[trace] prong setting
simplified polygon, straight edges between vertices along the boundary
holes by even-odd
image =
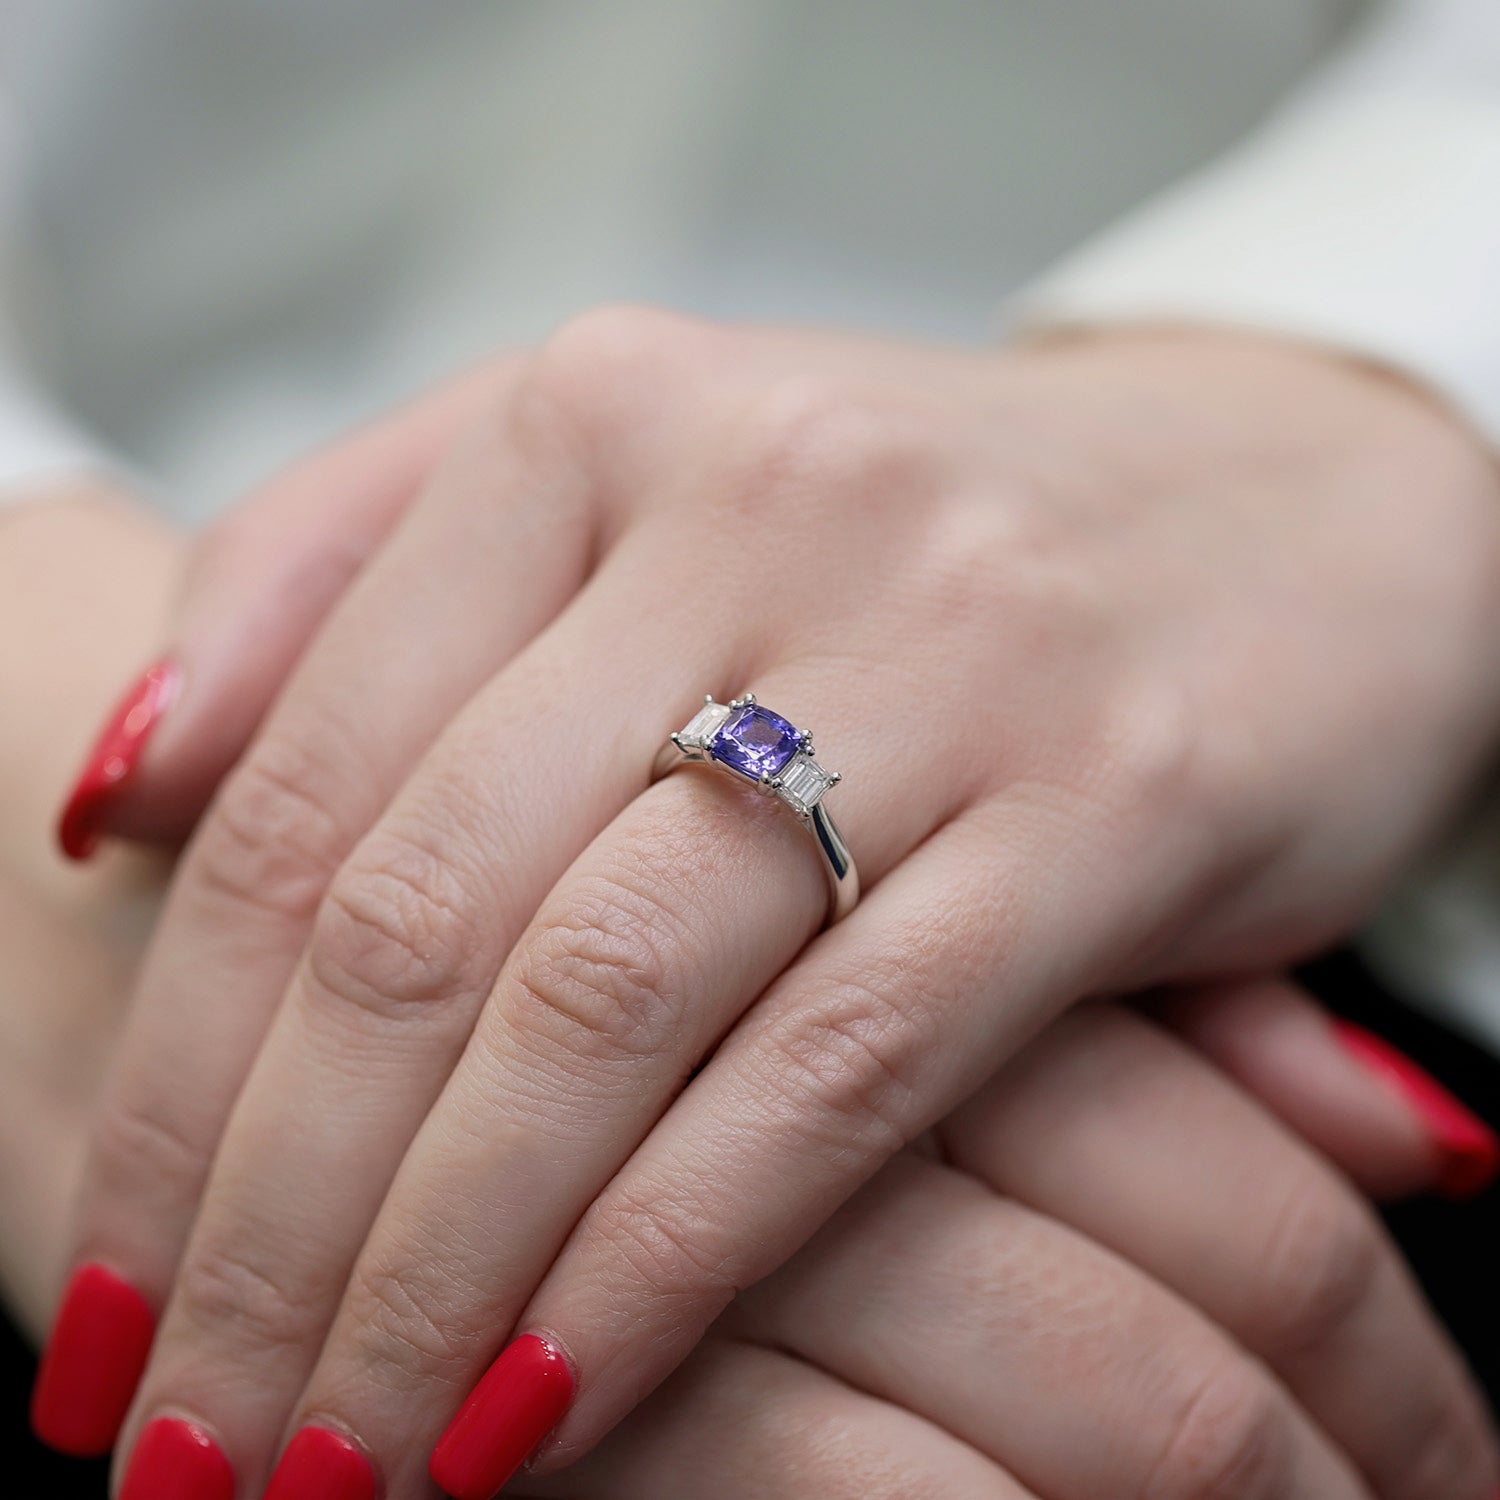
[[[821,852],[830,890],[829,921],[838,921],[858,900],[859,882],[851,855],[821,801],[828,790],[843,780],[841,773],[828,771],[816,761],[812,733],[759,706],[752,692],[721,705],[709,694],[687,725],[672,734],[658,756],[654,774],[658,776],[684,762],[708,763],[751,784],[760,795],[775,796],[795,812]]]
[[[842,779],[840,774],[827,771],[816,762],[813,731],[798,728],[758,705],[752,692],[721,705],[710,694],[688,725],[670,735],[672,745],[686,758],[712,761],[752,781],[759,792],[776,795],[806,821],[827,790]]]

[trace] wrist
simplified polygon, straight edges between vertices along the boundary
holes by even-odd
[[[1406,371],[1334,346],[1246,328],[1143,323],[1048,329],[1026,334],[1011,346],[1011,353],[1033,366],[1083,372],[1148,390],[1196,393],[1187,410],[1211,406],[1223,395],[1234,394],[1247,420],[1278,412],[1289,424],[1276,430],[1284,436],[1322,436],[1329,440],[1361,440],[1373,448],[1406,447],[1424,456],[1446,454],[1478,487],[1489,490],[1500,506],[1500,453],[1443,396]]]

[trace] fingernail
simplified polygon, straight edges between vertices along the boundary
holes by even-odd
[[[132,773],[154,728],[175,698],[181,675],[175,665],[165,660],[152,666],[133,684],[106,721],[65,804],[58,825],[58,840],[64,853],[73,860],[86,860],[97,846],[108,807]]]
[[[197,1425],[176,1418],[158,1418],[142,1429],[119,1493],[119,1500],[233,1500],[234,1480],[230,1465],[215,1442]]]
[[[144,1298],[129,1284],[100,1264],[85,1264],[70,1278],[48,1339],[32,1393],[30,1417],[34,1433],[46,1446],[76,1457],[96,1457],[110,1452],[145,1366],[154,1333],[155,1318]]]
[[[525,1335],[509,1345],[486,1371],[436,1445],[429,1463],[429,1477],[455,1500],[490,1500],[566,1413],[575,1391],[572,1375],[560,1351],[536,1335]]]
[[[1335,1021],[1334,1031],[1345,1048],[1354,1058],[1398,1093],[1424,1123],[1444,1161],[1436,1187],[1444,1196],[1456,1199],[1473,1197],[1489,1186],[1500,1169],[1500,1137],[1433,1077],[1383,1039],[1348,1021]]]
[[[375,1475],[369,1460],[356,1445],[338,1433],[324,1427],[308,1426],[298,1431],[286,1448],[273,1474],[263,1500],[374,1500],[376,1489]]]

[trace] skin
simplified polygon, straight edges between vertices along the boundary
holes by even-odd
[[[1262,1422],[1288,1425],[1301,1444],[1286,1461],[1334,1468],[1336,1495],[1350,1463],[1388,1475],[1395,1493],[1458,1493],[1492,1461],[1473,1393],[1364,1206],[1323,1159],[1382,1197],[1420,1189],[1436,1165],[1415,1123],[1331,1044],[1322,1016],[1284,985],[1263,984],[1175,998],[1169,1031],[1111,1007],[1091,1008],[1054,1027],[917,1151],[906,1152],[778,1274],[731,1307],[690,1361],[589,1459],[559,1482],[522,1478],[518,1492],[620,1500],[690,1488],[739,1500],[816,1488],[829,1496],[1025,1495],[1019,1473],[1041,1494],[1119,1493],[1094,1475],[1056,1472],[1053,1456],[1093,1450],[1092,1464],[1147,1468],[1168,1444],[1203,1465],[1233,1465]],[[86,1125],[118,1033],[124,999],[169,872],[167,862],[118,850],[89,871],[62,867],[40,836],[23,836],[0,851],[0,1213],[0,1282],[13,1313],[39,1336],[66,1247],[66,1208],[82,1165]],[[85,735],[88,702],[158,636],[184,569],[181,545],[145,513],[92,488],[0,517],[1,685],[8,701],[38,705],[0,731],[0,827],[23,829],[59,788],[55,741]],[[1240,1390],[1244,1406],[1186,1403],[1180,1393],[1211,1377]],[[1283,1190],[1275,1211],[1247,1213],[1242,1180]],[[69,630],[64,613],[80,599],[113,629]],[[1296,1394],[1277,1396],[1247,1362],[1259,1353]],[[1228,1080],[1262,1089],[1285,1127]],[[1239,1246],[1241,1263],[1215,1263],[1204,1244]],[[995,1399],[997,1350],[1007,1371],[1004,1399]],[[893,1340],[919,1357],[889,1360]],[[55,586],[65,569],[79,596]]]
[[[871,1496],[1111,1497],[1219,1483],[1216,1493],[1322,1497],[1477,1493],[1494,1473],[1493,1443],[1471,1385],[1362,1201],[1335,1169],[1169,1031],[1116,1007],[1088,1007],[1053,1028],[919,1149],[902,1153],[785,1267],[727,1310],[689,1361],[583,1463],[555,1481],[522,1476],[515,1493],[603,1500],[707,1491],[735,1500],[803,1491],[864,1500]],[[122,861],[70,901],[46,896],[37,860],[0,873],[0,917],[8,963],[0,974],[3,1098],[20,1102],[0,1131],[0,1259],[12,1306],[35,1331],[64,1235],[54,1179],[71,1183],[81,1159],[87,1111],[142,933],[119,916],[149,908],[166,872]],[[1345,1170],[1415,1174],[1421,1163],[1377,1095],[1330,1113],[1321,1087],[1291,1111],[1333,1139],[1360,1142]],[[1274,1057],[1284,1027],[1323,1026],[1312,1006],[1280,984],[1197,997],[1240,1030],[1239,1057]],[[1336,1087],[1340,1057],[1316,1044],[1303,1049]]]
[[[1223,1061],[1274,1058],[1285,1033],[1308,1026],[1305,1060],[1327,1070],[1303,1100],[1283,1096],[1293,1120],[1353,1148],[1349,1162],[1321,1157],[1170,1031],[1117,1007],[1086,1007],[1048,1031],[928,1140],[891,1163],[781,1271],[736,1301],[685,1365],[585,1461],[555,1481],[522,1476],[515,1493],[602,1500],[709,1491],[733,1500],[817,1490],[831,1496],[1111,1497],[1217,1484],[1216,1493],[1322,1497],[1475,1493],[1494,1474],[1493,1444],[1473,1389],[1367,1208],[1334,1164],[1371,1190],[1395,1173],[1420,1186],[1422,1159],[1378,1092],[1328,1108],[1343,1065],[1315,1009],[1283,984],[1260,984],[1183,999],[1177,1011],[1191,1039],[1199,1004],[1239,1035]],[[167,869],[123,859],[66,893],[47,892],[48,863],[33,856],[0,869],[0,924],[8,962],[0,973],[0,1096],[11,1106],[0,1129],[0,1263],[12,1308],[35,1330],[64,1236],[59,1185],[76,1179],[90,1101],[103,1073],[124,993]]]
[[[328,1413],[371,1444],[423,1450],[511,1328],[549,1334],[582,1372],[580,1395],[541,1463],[574,1462],[682,1359],[735,1294],[785,1261],[866,1181],[1083,996],[1276,966],[1345,930],[1450,806],[1494,737],[1498,691],[1487,666],[1500,610],[1500,498],[1489,457],[1453,418],[1387,377],[1302,350],[1212,334],[1127,335],[994,357],[806,333],[718,328],[626,309],[589,316],[497,375],[488,405],[334,608],[187,851],[106,1093],[87,1179],[78,1254],[106,1256],[168,1305],[128,1437],[155,1411],[187,1409],[208,1423],[246,1474],[260,1473],[298,1413]],[[725,781],[686,773],[641,790],[654,745],[702,692],[747,689],[799,722],[815,718],[828,759],[848,776],[834,804],[871,889],[851,919],[816,939],[821,879],[799,830]]]

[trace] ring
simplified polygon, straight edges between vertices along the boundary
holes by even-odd
[[[796,813],[818,846],[830,890],[826,926],[838,921],[854,907],[859,897],[859,879],[852,857],[822,800],[826,792],[841,780],[840,774],[827,771],[815,761],[811,733],[794,728],[788,721],[760,706],[752,693],[723,705],[710,696],[684,728],[672,734],[655,759],[653,782],[680,765],[695,763],[714,765],[751,782],[763,793],[776,796]]]

